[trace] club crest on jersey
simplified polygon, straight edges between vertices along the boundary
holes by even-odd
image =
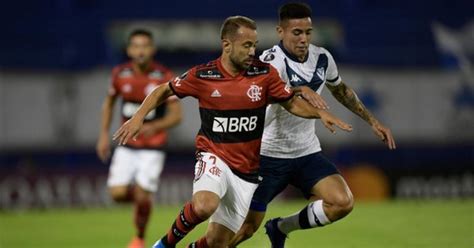
[[[316,73],[321,80],[324,81],[325,79],[325,68],[321,67],[320,67],[316,69]]]
[[[261,100],[261,95],[262,87],[257,86],[259,85],[252,84],[249,88],[247,92],[247,96],[251,99],[252,102],[256,102]]]

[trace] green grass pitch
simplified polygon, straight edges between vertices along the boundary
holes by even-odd
[[[419,200],[421,201],[391,201],[380,203],[356,203],[355,209],[348,217],[327,227],[294,232],[287,242],[287,248],[391,248],[419,247],[434,248],[474,248],[474,200],[440,201]],[[64,209],[40,211],[10,212],[0,212],[0,248],[24,248],[28,247],[43,248],[118,248],[125,247],[132,235],[131,207],[114,207],[105,209]],[[147,236],[147,246],[151,244],[166,232],[179,210],[180,206],[164,206],[156,205]],[[270,205],[267,217],[272,217],[290,214],[302,208],[306,202],[276,202]],[[238,247],[244,248],[264,248],[270,246],[264,231],[260,229],[252,238]],[[190,242],[203,235],[206,226],[204,222],[181,242],[177,247],[184,247]]]

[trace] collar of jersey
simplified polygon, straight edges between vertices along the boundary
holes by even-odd
[[[307,60],[309,56],[309,50],[305,57],[303,61],[299,61],[297,57],[289,52],[285,49],[282,41],[280,41],[278,45],[288,58],[295,62],[300,63],[305,63]]]
[[[155,63],[156,62],[152,61],[151,62],[147,69],[142,73],[137,72],[134,67],[133,62],[134,61],[130,61],[129,60],[128,65],[131,69],[134,75],[145,75],[151,72],[155,69]]]
[[[217,65],[218,69],[222,72],[225,77],[230,78],[236,78],[242,76],[245,72],[245,70],[241,71],[240,73],[235,76],[232,76],[224,67],[221,62],[221,61],[222,58],[220,56],[217,60]]]

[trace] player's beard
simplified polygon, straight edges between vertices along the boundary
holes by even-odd
[[[247,70],[250,66],[250,64],[245,63],[249,60],[253,60],[253,58],[251,57],[244,59],[241,62],[232,56],[230,56],[230,60],[234,67],[235,68],[240,71],[242,71]]]

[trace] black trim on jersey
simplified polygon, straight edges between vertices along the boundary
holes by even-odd
[[[334,79],[327,79],[327,81],[332,83],[337,81],[339,78],[339,76],[338,76]]]
[[[247,173],[243,173],[231,168],[231,170],[233,173],[234,174],[243,180],[252,183],[257,184],[261,182],[261,179],[258,173],[258,172]]]
[[[199,135],[203,135],[215,143],[238,143],[251,141],[261,138],[263,133],[266,106],[261,106],[263,107],[252,109],[230,110],[220,110],[200,108],[200,115],[202,122],[201,127],[199,131]]]
[[[198,69],[196,72],[196,77],[203,79],[209,80],[218,79],[224,78],[224,76],[219,70],[216,66],[215,68],[208,68]]]
[[[245,72],[244,76],[250,77],[255,76],[266,74],[267,74],[270,72],[270,68],[269,64],[259,63],[254,63],[256,64],[252,64]]]
[[[122,145],[122,147],[133,150],[139,150],[156,151],[160,151],[165,152],[166,143],[159,146],[150,147],[144,146],[146,147],[135,147],[131,145],[125,144],[126,145]],[[117,148],[116,146],[115,150]]]
[[[304,63],[308,60],[309,56],[309,49],[308,47],[308,51],[303,61],[299,61],[299,59],[294,55],[289,52],[285,49],[282,41],[280,41],[278,45],[282,50],[288,58],[289,58],[295,62],[300,63]]]
[[[172,81],[170,81],[168,85],[169,85],[170,88],[173,92],[178,98],[183,98],[186,96],[183,96],[176,92],[176,90],[174,88]]]
[[[164,103],[158,106],[155,109],[154,108],[155,112],[154,116],[150,119],[145,119],[144,121],[145,123],[148,122],[163,118],[164,117],[166,113],[167,104],[165,101]],[[122,98],[121,105],[121,115],[123,118],[130,119],[133,115],[134,114],[133,112],[132,116],[124,116],[123,111],[124,106],[127,102],[128,103],[134,104],[139,106],[143,102],[139,101],[127,101],[123,99]]]

